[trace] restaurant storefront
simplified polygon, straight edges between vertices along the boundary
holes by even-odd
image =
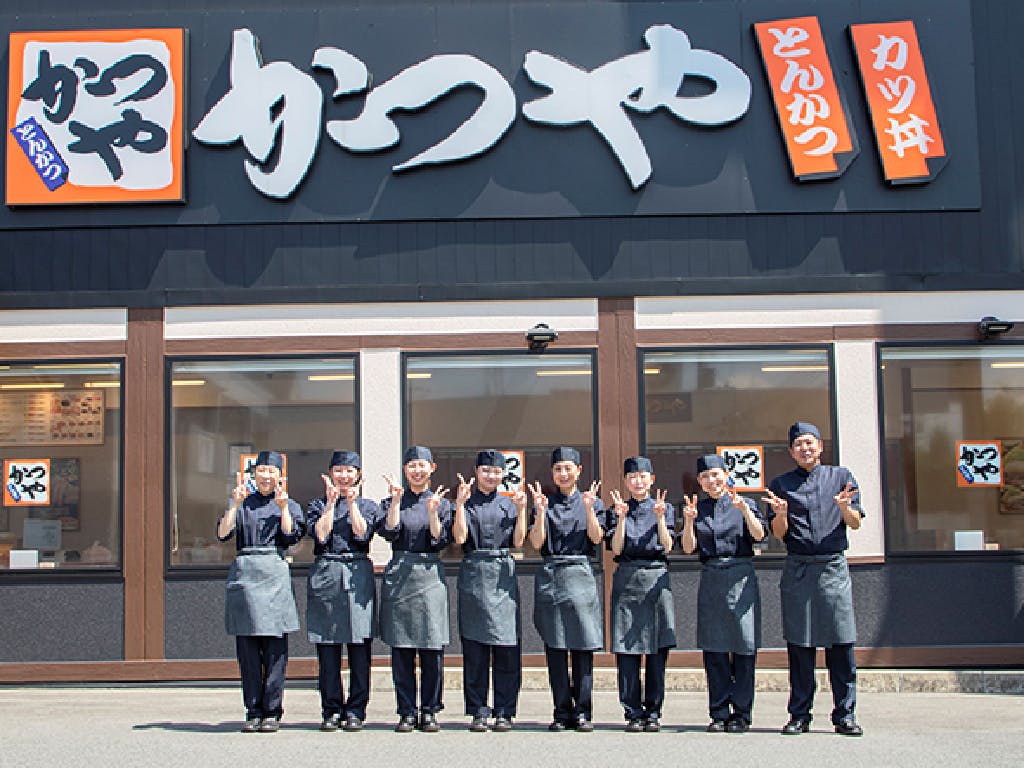
[[[316,495],[333,448],[362,453],[366,495],[380,499],[407,443],[431,445],[446,487],[482,447],[505,451],[512,483],[551,482],[546,460],[555,445],[576,445],[584,460],[582,481],[617,487],[623,457],[645,452],[673,502],[696,491],[695,457],[724,452],[740,488],[757,500],[767,480],[790,468],[785,429],[797,418],[820,425],[827,459],[853,469],[868,513],[850,548],[861,666],[1021,666],[1024,658],[1024,240],[1019,223],[1019,140],[1006,117],[1023,98],[1004,39],[1023,11],[1003,0],[927,2],[833,3],[808,16],[786,1],[532,3],[528,1],[296,5],[286,12],[252,0],[233,0],[212,11],[178,0],[158,11],[83,12],[64,0],[43,0],[0,11],[9,68],[5,206],[0,211],[0,446],[5,488],[0,515],[0,681],[214,679],[235,675],[233,644],[223,630],[223,582],[233,551],[213,534],[236,472],[262,447],[284,452],[290,494],[303,505]],[[678,553],[670,558],[680,640],[670,665],[700,666],[694,630],[698,560]],[[768,541],[758,554],[767,666],[785,666],[778,593],[782,546]],[[308,538],[289,553],[300,614],[312,551]],[[302,631],[292,637],[293,674],[314,675],[314,652]],[[527,618],[538,554],[525,547],[518,570]],[[524,623],[524,653],[540,666],[544,649],[529,620]],[[607,598],[612,560],[595,564]],[[541,323],[558,334],[550,341],[527,338]],[[459,551],[445,553],[452,584]]]

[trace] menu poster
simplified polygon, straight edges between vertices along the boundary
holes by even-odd
[[[70,391],[6,392],[0,395],[0,446],[39,445],[99,445],[104,443],[104,394],[102,390],[68,390]]]

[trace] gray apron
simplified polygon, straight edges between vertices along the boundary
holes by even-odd
[[[416,553],[395,551],[385,570],[382,583],[380,607],[380,635],[383,642],[391,647],[416,648],[439,650],[449,643],[449,620],[448,591],[443,575],[443,568],[437,553]]]
[[[716,557],[704,563],[697,595],[697,646],[706,651],[753,655],[761,645],[761,606],[757,576],[750,557]]]
[[[852,599],[852,587],[846,559],[843,553],[812,555],[789,554],[786,558],[780,585],[783,619],[784,637],[788,643],[806,647],[825,647],[856,642],[856,631]]]
[[[226,585],[225,614],[225,626],[228,634],[246,636],[280,636],[299,629],[299,623],[288,564],[277,547],[247,547],[240,550],[229,569]]]
[[[613,653],[630,654],[653,654],[664,648],[676,646],[674,611],[667,564],[661,561],[637,560],[619,563],[613,577],[611,604],[611,649]]]
[[[321,554],[311,567],[308,578],[306,623],[309,642],[316,644],[338,644],[361,643],[373,637],[375,601],[375,586],[373,566],[366,554],[360,553]]]
[[[515,573],[515,562],[507,548],[469,551],[461,563],[457,581],[458,592],[459,631],[461,636],[488,645],[513,646],[518,645],[520,637],[519,602],[518,582]]]
[[[590,562],[586,555],[550,555],[545,558],[535,577],[534,606],[534,623],[545,645],[554,649],[571,650],[600,650],[603,646],[603,624],[600,601]]]

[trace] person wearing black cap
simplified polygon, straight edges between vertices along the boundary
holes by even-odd
[[[665,689],[665,670],[669,649],[676,645],[673,599],[666,557],[673,545],[675,522],[674,508],[665,501],[667,491],[650,492],[656,480],[650,460],[641,456],[625,459],[623,472],[630,498],[627,503],[617,489],[609,492],[614,506],[607,516],[606,543],[618,565],[614,574],[611,602],[611,622],[612,650],[616,657],[619,697],[624,709],[627,732],[658,732]],[[640,668],[642,657],[646,657],[643,693],[641,698]]]
[[[558,490],[550,496],[544,495],[539,481],[528,488],[532,497],[534,513],[530,531],[531,545],[542,553],[544,561],[536,573],[534,596],[534,623],[544,643],[549,682],[554,700],[554,718],[549,728],[552,732],[574,729],[580,732],[592,732],[593,653],[603,647],[603,621],[597,587],[590,561],[605,533],[600,520],[605,508],[597,495],[600,482],[593,482],[587,491],[580,493],[576,485],[582,470],[580,455],[573,447],[560,447],[553,451],[551,459],[552,480]],[[570,654],[572,667],[571,678],[569,666]]]
[[[258,454],[254,471],[256,491],[250,494],[242,473],[236,473],[236,483],[228,506],[219,519],[216,536],[223,542],[235,536],[238,553],[229,570],[226,585],[225,621],[227,633],[235,636],[246,717],[242,732],[277,732],[283,712],[283,693],[288,655],[288,633],[300,629],[288,564],[284,559],[284,550],[300,541],[304,531],[302,508],[288,496],[282,476],[283,456],[276,451],[263,451]]]
[[[703,565],[697,599],[697,644],[702,648],[708,688],[710,722],[708,732],[744,733],[750,727],[755,686],[755,661],[761,633],[761,611],[758,581],[752,562],[754,543],[764,540],[767,523],[754,503],[740,496],[730,484],[726,463],[721,456],[712,454],[700,457],[697,462],[697,478],[705,498],[684,497],[683,528],[680,538],[681,549],[689,555],[697,549]]]
[[[817,426],[799,421],[789,428],[790,453],[798,467],[774,479],[764,500],[769,506],[768,518],[774,535],[786,543],[787,555],[780,584],[784,631],[789,661],[790,695],[788,705],[790,719],[781,731],[790,736],[808,731],[815,687],[814,674],[816,647],[824,647],[834,703],[831,718],[837,734],[859,737],[863,732],[854,717],[856,698],[856,668],[853,647],[856,637],[850,576],[844,552],[848,548],[847,529],[859,530],[864,513],[860,505],[856,479],[846,467],[821,465],[823,443]]]
[[[520,620],[518,583],[510,547],[521,547],[526,536],[526,496],[522,489],[511,498],[497,493],[505,472],[505,456],[497,450],[484,450],[477,455],[474,478],[467,482],[460,473],[453,522],[453,540],[463,546],[464,555],[458,575],[458,615],[463,654],[465,713],[472,718],[470,731],[485,733],[492,710],[487,704],[492,658],[494,685],[494,731],[501,732],[511,731],[521,684]]]
[[[436,715],[442,708],[443,674],[443,648],[450,641],[448,595],[439,553],[449,543],[451,534],[451,504],[443,497],[449,492],[440,486],[433,492],[429,486],[435,467],[431,451],[424,446],[412,446],[403,453],[403,473],[408,487],[404,489],[391,475],[385,475],[391,495],[381,503],[386,517],[379,533],[391,544],[393,553],[382,580],[380,614],[380,637],[391,649],[391,662],[399,719],[395,732],[406,733],[418,728],[425,733],[439,731]],[[421,677],[419,719],[416,715],[416,660],[418,654]]]
[[[365,719],[370,687],[371,648],[374,631],[375,585],[373,566],[368,557],[370,541],[381,516],[380,507],[371,500],[360,497],[361,463],[359,454],[351,451],[334,451],[326,474],[321,476],[325,486],[325,496],[311,501],[307,508],[307,527],[314,540],[315,560],[309,571],[307,591],[307,636],[317,650],[323,731],[360,731]],[[342,644],[348,645],[349,697],[345,700],[341,674]]]

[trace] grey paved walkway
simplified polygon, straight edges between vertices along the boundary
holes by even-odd
[[[367,729],[358,734],[318,732],[319,704],[315,689],[289,684],[285,702],[287,710],[283,731],[273,735],[239,733],[240,693],[236,687],[0,687],[0,767],[5,768],[39,767],[184,766],[199,768],[283,765],[296,768],[311,766],[471,766],[504,767],[687,766],[857,768],[883,768],[887,766],[1014,766],[1024,766],[1024,695],[863,692],[858,713],[867,733],[861,740],[836,736],[828,725],[828,697],[819,695],[820,710],[812,734],[786,738],[776,733],[785,719],[785,693],[758,693],[753,730],[745,735],[705,734],[705,697],[699,692],[671,692],[665,705],[665,730],[660,734],[625,734],[615,693],[597,692],[594,734],[547,733],[551,703],[547,691],[524,691],[516,730],[508,734],[469,734],[457,691],[446,691],[441,734],[393,734],[394,704],[391,692],[374,691]]]

